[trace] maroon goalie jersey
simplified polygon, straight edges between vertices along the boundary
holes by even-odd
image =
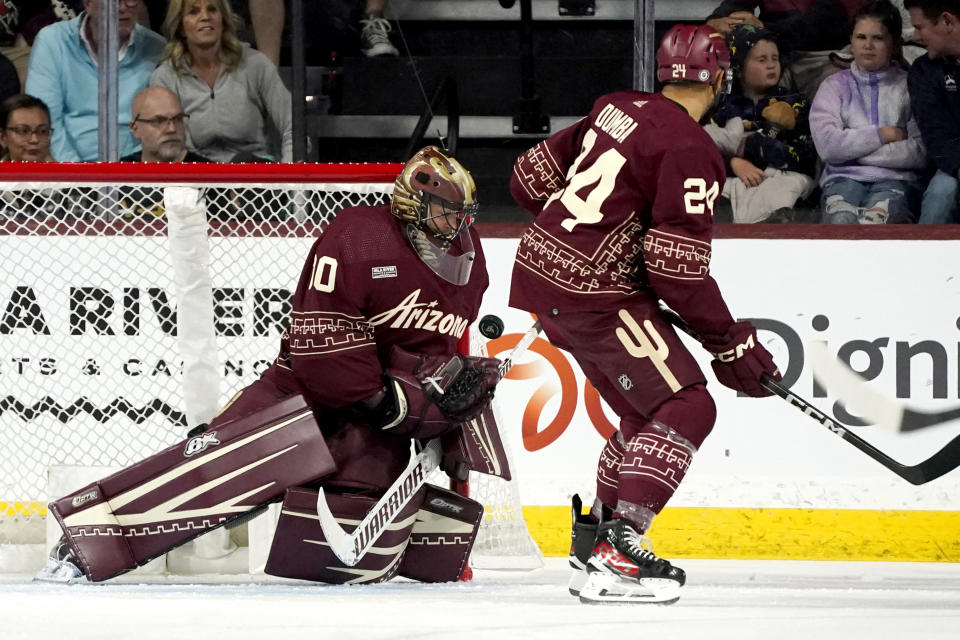
[[[371,396],[383,386],[381,375],[387,366],[393,344],[412,352],[436,354],[455,354],[459,339],[476,316],[489,281],[477,231],[469,229],[476,253],[468,283],[459,287],[440,278],[420,259],[405,236],[400,222],[385,206],[343,209],[312,247],[302,271],[293,302],[292,318],[283,338],[277,360],[264,375],[282,387],[303,392],[311,402],[331,408],[341,407]]]
[[[637,296],[663,300],[703,334],[722,334],[734,322],[710,273],[713,206],[725,179],[724,163],[714,143],[681,106],[659,94],[626,91],[606,95],[597,100],[588,116],[528,150],[516,162],[511,180],[511,192],[516,201],[537,217],[520,240],[513,275],[509,305],[536,313],[615,309]]]

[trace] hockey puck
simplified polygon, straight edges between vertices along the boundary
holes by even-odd
[[[500,318],[491,314],[489,314],[482,317],[479,322],[479,329],[481,334],[488,339],[493,339],[498,338],[503,334],[504,324]]]

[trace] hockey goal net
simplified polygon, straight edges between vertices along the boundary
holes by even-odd
[[[0,572],[31,572],[41,567],[46,551],[47,470],[58,465],[124,467],[184,438],[188,427],[206,420],[236,392],[253,381],[275,356],[303,259],[314,239],[344,206],[387,202],[401,164],[296,165],[6,164],[0,188],[0,452]],[[516,484],[473,477],[470,494],[488,507],[475,555],[483,566],[531,567],[539,564],[539,553],[523,521]]]

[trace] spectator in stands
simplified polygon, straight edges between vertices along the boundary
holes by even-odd
[[[0,144],[3,148],[2,161],[23,161],[46,162],[53,161],[50,151],[51,123],[49,111],[43,101],[27,94],[18,94],[5,99],[0,105]]]
[[[129,125],[132,134],[141,144],[141,150],[122,158],[126,162],[212,162],[206,158],[186,148],[185,122],[187,118],[175,94],[162,87],[147,87],[135,96],[132,106],[134,116]],[[165,214],[163,189],[148,187],[123,187],[121,201],[124,217],[151,216],[161,217]],[[219,206],[213,206],[223,197],[220,190],[208,189],[206,193],[208,208],[220,212]]]
[[[162,86],[176,94],[190,118],[187,124],[188,146],[217,162],[292,160],[292,125],[290,93],[281,81],[277,68],[266,56],[238,40],[235,34],[235,17],[228,0],[171,0],[163,28],[170,39],[162,63],[151,75],[151,86]],[[268,125],[272,126],[281,138],[280,149],[270,149]]]
[[[121,161],[166,162],[211,162],[210,160],[186,147],[185,121],[189,117],[184,112],[176,95],[162,87],[149,87],[136,94],[132,104],[133,118],[129,124],[133,137],[141,143],[141,150],[122,158]]]
[[[88,161],[98,159],[98,84],[97,53],[100,42],[99,23],[99,6],[101,2],[118,1],[118,39],[119,45],[118,88],[119,116],[123,122],[131,118],[130,106],[134,95],[148,83],[149,75],[162,55],[163,41],[158,35],[136,24],[139,0],[84,0],[84,11],[74,19],[49,25],[38,33],[31,53],[26,88],[26,92],[43,100],[49,107],[54,132],[50,150],[59,161]],[[136,142],[128,130],[120,129],[119,134],[119,152],[122,157],[136,150]]]
[[[366,0],[365,4],[364,17],[360,22],[362,27],[361,34],[361,50],[367,57],[386,56],[398,56],[398,51],[390,40],[389,35],[391,28],[389,21],[383,16],[389,0]]]
[[[835,224],[858,224],[909,223],[915,221],[910,205],[917,191],[920,177],[918,172],[926,167],[926,155],[917,125],[912,115],[907,84],[907,72],[902,65],[901,50],[902,21],[898,9],[887,0],[875,0],[856,13],[851,37],[853,60],[850,69],[830,76],[820,87],[811,110],[811,129],[818,153],[825,164],[821,175],[823,222]]]
[[[21,85],[16,69],[12,62],[4,55],[0,53],[0,102],[9,97],[20,93]]]
[[[20,1],[10,0],[0,0],[0,53],[14,65],[19,79],[20,87],[25,84],[30,50],[36,36],[40,29],[59,20],[68,20],[76,17],[76,13],[68,0],[24,0]]]
[[[813,98],[819,85],[824,78],[839,70],[831,56],[849,44],[849,21],[854,12],[866,4],[867,0],[723,0],[707,19],[707,23],[725,35],[737,24],[747,24],[768,29],[775,35],[784,55],[785,65],[782,84],[793,87],[809,100]],[[759,18],[753,14],[759,7]]]
[[[809,132],[807,102],[798,92],[778,86],[781,70],[777,43],[773,32],[748,24],[738,24],[727,35],[734,84],[732,93],[723,97],[706,129],[728,162],[729,175],[721,195],[730,202],[733,222],[789,222],[795,219],[794,206],[797,200],[809,196],[815,186],[814,175],[816,156]]]
[[[905,0],[915,31],[915,39],[926,46],[927,53],[915,60],[910,69],[908,81],[911,104],[929,157],[937,169],[924,193],[919,222],[933,224],[959,222],[957,200],[960,171],[960,94],[957,87],[960,82],[960,64],[956,61],[960,55],[960,0]]]

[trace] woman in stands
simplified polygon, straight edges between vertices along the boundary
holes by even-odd
[[[51,127],[48,107],[42,100],[26,94],[18,94],[9,97],[0,104],[0,144],[3,148],[2,161],[25,161],[44,162],[53,161],[50,151]]]
[[[869,3],[856,14],[851,38],[854,60],[849,70],[835,74],[824,81],[813,102],[810,119],[813,138],[824,166],[821,177],[823,222],[838,224],[910,223],[916,220],[909,203],[918,195],[919,172],[926,167],[926,155],[918,127],[912,115],[907,84],[907,72],[901,62],[901,35],[902,22],[898,9],[886,0]]]
[[[189,119],[186,126],[188,145],[194,151],[217,162],[292,160],[291,98],[274,65],[267,57],[238,40],[235,33],[236,19],[228,0],[170,0],[163,30],[169,40],[161,63],[151,76],[151,86],[163,86],[177,95]],[[271,143],[271,137],[280,137],[279,149]]]

